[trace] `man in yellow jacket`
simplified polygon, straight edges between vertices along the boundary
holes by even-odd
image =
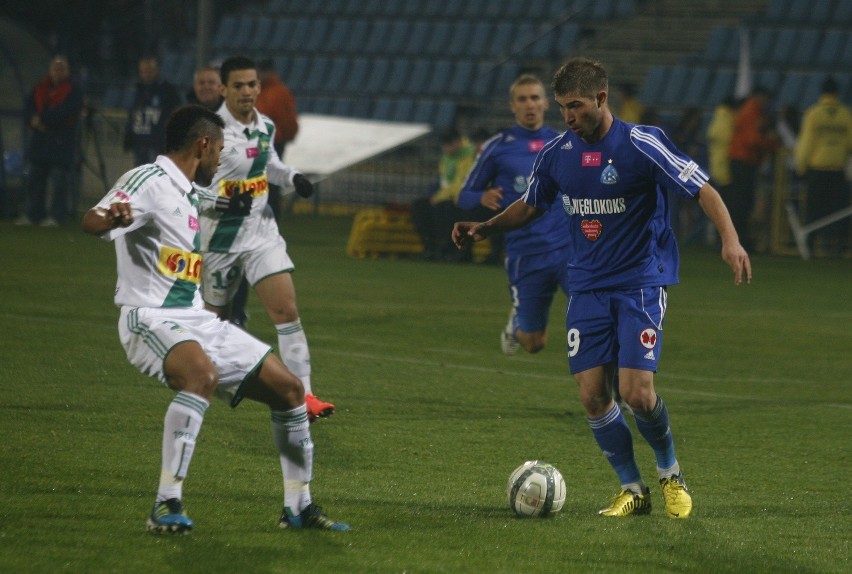
[[[852,152],[852,112],[838,99],[839,85],[833,78],[829,77],[823,83],[819,100],[804,113],[801,131],[795,152],[796,167],[798,174],[806,178],[807,192],[807,220],[813,221],[836,212],[850,205],[849,185],[845,176],[845,168]],[[819,230],[825,252],[841,256],[847,251],[849,243],[849,218],[845,218]]]

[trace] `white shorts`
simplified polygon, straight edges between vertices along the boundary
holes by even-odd
[[[265,358],[271,351],[271,347],[230,323],[219,319],[216,314],[205,310],[157,308],[141,308],[121,306],[119,322],[119,336],[130,363],[146,375],[158,377],[161,381],[166,382],[163,366],[167,356],[174,347],[182,342],[193,341],[199,343],[217,370],[219,379],[215,395],[235,406],[241,400],[240,385],[259,368]]]
[[[225,253],[205,252],[203,257],[201,291],[204,302],[217,307],[226,307],[235,295],[244,274],[252,286],[269,276],[285,272],[293,272],[294,265],[286,250],[286,242],[281,236],[276,234],[268,239],[267,243],[262,247],[251,251],[235,253]]]

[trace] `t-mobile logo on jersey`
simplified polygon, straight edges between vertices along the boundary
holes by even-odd
[[[533,153],[537,153],[543,148],[544,144],[544,140],[532,140],[528,142],[528,150]]]
[[[602,156],[601,152],[583,152],[581,162],[583,167],[597,166],[601,166]]]

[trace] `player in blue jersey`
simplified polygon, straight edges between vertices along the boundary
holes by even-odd
[[[595,439],[621,481],[621,490],[599,514],[610,516],[645,514],[651,511],[651,498],[634,458],[632,435],[606,381],[617,368],[622,396],[634,411],[637,429],[653,449],[668,516],[683,519],[692,512],[692,501],[677,461],[667,408],[655,390],[653,380],[662,348],[667,286],[678,283],[679,256],[669,217],[668,189],[698,203],[717,229],[722,242],[722,258],[734,271],[734,284],[751,281],[751,265],[724,204],[705,172],[672,144],[660,128],[628,124],[614,117],[608,107],[608,77],[601,63],[579,57],[565,63],[553,77],[552,88],[568,131],[546,145],[536,158],[529,187],[523,197],[500,214],[483,223],[458,222],[452,236],[458,246],[485,238],[494,233],[521,228],[553,208],[567,213],[569,302],[566,318],[569,363]]]
[[[566,265],[568,239],[565,214],[560,210],[551,210],[528,227],[507,233],[505,239],[506,263],[512,307],[507,325],[501,332],[501,347],[504,354],[513,355],[520,346],[530,353],[537,353],[547,344],[547,327],[549,311],[555,292],[560,286],[567,294]],[[510,87],[510,106],[517,124],[499,133],[484,143],[475,163],[460,192],[458,206],[467,210],[482,207],[499,211],[509,206],[525,192],[535,157],[547,142],[558,136],[558,132],[544,125],[544,116],[549,104],[540,78],[524,73]]]

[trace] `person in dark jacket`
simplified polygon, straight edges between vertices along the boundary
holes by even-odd
[[[69,62],[65,56],[57,55],[51,61],[47,75],[38,82],[24,103],[24,119],[28,134],[27,159],[29,166],[26,213],[15,222],[20,225],[35,224],[51,227],[64,223],[75,212],[76,206],[72,205],[71,186],[74,182],[74,168],[79,149],[79,125],[83,100],[82,89],[71,79]],[[47,210],[47,182],[52,179],[52,197],[49,214]]]
[[[166,120],[171,112],[183,102],[175,86],[159,78],[159,64],[157,58],[151,55],[144,55],[138,61],[139,84],[137,82],[133,105],[129,108],[124,140],[124,150],[133,153],[135,165],[152,163],[158,155],[164,153],[164,132]]]

